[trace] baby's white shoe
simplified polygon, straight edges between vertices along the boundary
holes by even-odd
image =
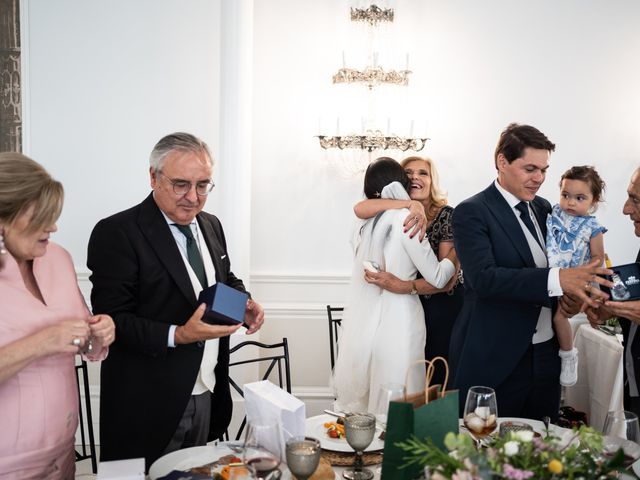
[[[577,373],[578,361],[578,350],[574,348],[568,351],[564,350],[559,350],[559,355],[561,359],[561,365],[560,384],[563,386],[571,386],[576,384],[578,375]]]

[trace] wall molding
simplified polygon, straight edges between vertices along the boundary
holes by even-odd
[[[251,275],[250,279],[251,291],[270,317],[286,320],[295,318],[310,319],[316,319],[321,316],[326,317],[326,304],[344,305],[344,301],[338,300],[345,297],[346,289],[349,285],[350,275],[346,274],[308,274],[286,273],[259,273]],[[91,272],[85,268],[76,268],[76,274],[78,283],[83,294],[88,301],[90,297],[91,283],[89,279]]]
[[[350,274],[295,274],[259,273],[250,275],[251,283],[255,285],[270,284],[318,285],[349,285]]]
[[[260,285],[269,284],[316,285],[349,285],[350,274],[346,273],[322,274],[277,273],[255,273],[250,275],[250,280],[252,284]],[[78,281],[89,281],[90,271],[83,267],[75,267]]]

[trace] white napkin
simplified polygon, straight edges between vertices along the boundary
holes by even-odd
[[[144,472],[145,468],[144,458],[134,458],[134,459],[100,462],[98,467],[97,480],[144,480],[145,476]]]
[[[306,415],[304,403],[292,395],[267,380],[245,384],[243,388],[248,422],[269,422],[274,421],[282,426],[282,439],[271,439],[270,442],[280,442],[282,447],[279,451],[284,452],[284,443],[290,438],[296,436],[305,436],[305,421]]]

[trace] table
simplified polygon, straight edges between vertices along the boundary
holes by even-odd
[[[213,461],[221,456],[234,453],[230,447],[239,444],[236,442],[213,442],[206,446],[198,447],[194,447],[173,452],[162,457],[153,464],[149,472],[149,478],[152,480],[168,473],[174,469],[186,469]],[[544,432],[544,426],[542,422],[535,420],[520,418],[499,418],[498,423],[505,421],[516,421],[528,423],[537,431],[541,433]],[[379,480],[381,473],[381,465],[374,465],[367,467],[374,472],[374,480]],[[558,436],[563,436],[561,435],[568,430],[550,424],[550,430]],[[342,479],[342,472],[348,468],[336,466],[333,468],[337,479]],[[291,477],[286,466],[282,465],[283,474],[281,480],[290,480]]]
[[[591,426],[597,430],[602,431],[607,412],[623,410],[623,347],[618,336],[608,335],[586,324],[578,326],[574,340],[575,347],[579,350],[578,381],[574,386],[566,387],[565,394],[565,404],[569,405],[578,410],[586,413]]]

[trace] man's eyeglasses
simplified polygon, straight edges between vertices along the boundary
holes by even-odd
[[[172,185],[173,191],[178,195],[185,195],[191,191],[193,185],[190,181],[169,178],[160,171],[158,171],[157,174],[162,176],[168,180]],[[197,195],[202,196],[207,196],[211,192],[215,185],[214,181],[208,180],[210,181],[202,181],[195,183],[195,188]]]

